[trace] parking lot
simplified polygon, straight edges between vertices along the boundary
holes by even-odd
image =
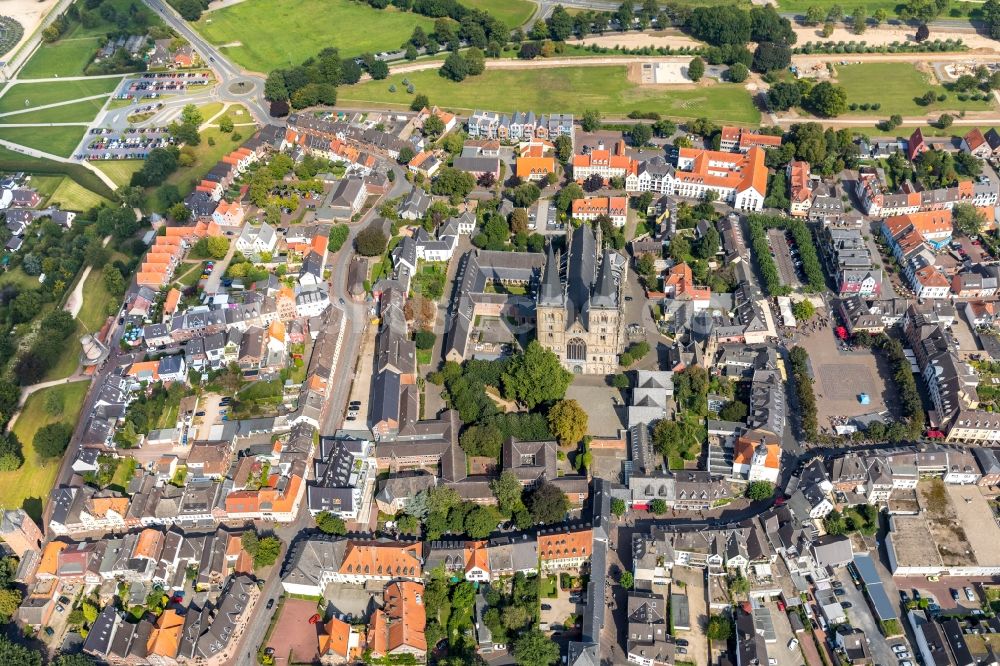
[[[687,655],[678,658],[700,665],[717,662],[713,659],[709,660],[708,651],[709,647],[704,628],[707,624],[708,620],[707,602],[705,588],[705,574],[704,570],[682,567],[674,567],[672,575],[674,582],[670,589],[674,593],[685,594],[688,602],[690,629],[686,630],[675,629],[675,638],[687,640],[689,644],[687,648]]]
[[[187,72],[188,73],[146,73],[138,78],[126,78],[113,98],[118,100],[145,99],[156,99],[166,94],[175,94],[184,92],[190,87],[196,85],[205,85],[210,81],[207,72]]]
[[[970,614],[981,607],[981,587],[979,583],[989,579],[944,577],[937,581],[933,581],[923,577],[897,577],[895,581],[900,591],[905,592],[913,600],[915,591],[923,598],[929,599],[940,606],[943,611]],[[964,588],[971,588],[973,599],[968,599]],[[957,592],[958,600],[953,598],[952,591]]]
[[[169,135],[166,127],[154,127],[152,128],[129,128],[123,131],[119,131],[106,128],[92,128],[84,138],[83,146],[76,155],[76,159],[85,159],[90,161],[103,160],[144,159],[152,149],[170,146],[174,141]]]
[[[562,632],[567,619],[572,615],[579,615],[581,608],[577,603],[568,599],[573,594],[580,594],[580,592],[573,593],[567,590],[561,589],[556,579],[556,588],[557,596],[553,598],[541,595],[540,602],[543,607],[540,612],[540,625],[544,630],[552,627],[554,631]],[[546,586],[543,584],[543,591]]]
[[[767,229],[767,236],[772,252],[771,252],[778,269],[782,284],[795,288],[801,286],[801,282],[791,254],[791,249],[786,232],[780,229]]]

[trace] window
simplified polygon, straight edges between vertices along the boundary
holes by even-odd
[[[567,345],[567,358],[570,360],[574,360],[585,361],[587,357],[586,351],[587,352],[586,344],[581,338],[572,338]]]

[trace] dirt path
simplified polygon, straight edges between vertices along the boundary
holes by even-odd
[[[967,52],[963,53],[946,54],[934,53],[860,54],[832,54],[792,55],[792,63],[800,67],[825,66],[827,62],[855,64],[856,63],[895,62],[930,63],[940,62],[987,63],[996,63],[997,57],[984,54],[980,55]]]
[[[858,35],[843,27],[837,27],[828,38],[821,35],[822,26],[810,27],[793,25],[793,29],[797,36],[797,46],[812,42],[864,42],[870,46],[890,45],[894,42],[914,43],[915,30],[905,28],[884,26],[876,28],[869,28],[865,33]],[[949,40],[947,39],[960,40],[970,49],[991,52],[1000,52],[1000,43],[987,37],[974,32],[950,31],[935,31],[931,35],[931,39]]]
[[[486,68],[510,70],[517,69],[531,69],[565,67],[577,67],[611,65],[619,65],[624,66],[639,63],[690,63],[690,56],[669,56],[647,57],[623,55],[619,56],[609,56],[562,58],[553,58],[530,60],[507,59],[493,60],[486,60]],[[410,63],[390,68],[393,74],[407,73],[441,68],[442,61],[436,60]],[[367,80],[366,74],[361,80]]]

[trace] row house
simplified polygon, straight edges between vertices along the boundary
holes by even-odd
[[[838,293],[842,296],[859,296],[863,298],[877,297],[881,290],[882,276],[881,269],[874,269],[870,250],[862,234],[858,230],[827,227],[823,235],[823,256],[831,273],[835,275],[838,283]]]
[[[950,210],[958,203],[969,203],[976,207],[996,207],[998,199],[997,185],[987,178],[976,181],[960,181],[956,186],[918,191],[912,182],[906,181],[900,193],[889,193],[884,169],[872,167],[861,167],[855,185],[855,192],[867,216],[885,217],[931,211]]]
[[[878,334],[900,323],[908,305],[906,299],[899,298],[868,301],[856,295],[852,295],[840,300],[838,306],[839,311],[848,331],[852,335],[862,331],[874,334]]]
[[[1000,136],[993,130],[994,140],[992,144],[979,128],[974,128],[964,135],[961,141],[960,149],[980,159],[987,159],[995,156],[1000,153]]]
[[[553,141],[560,136],[569,136],[572,140],[574,133],[574,118],[572,114],[556,114],[537,116],[532,112],[515,112],[509,115],[488,111],[476,110],[468,120],[468,134],[470,139],[495,139],[505,143],[516,143],[534,138]]]
[[[925,299],[947,298],[951,289],[951,283],[936,265],[935,251],[946,245],[952,235],[951,211],[929,211],[888,217],[884,220],[881,227],[881,234],[901,266],[904,274],[918,298]]]
[[[812,205],[813,191],[809,162],[792,160],[787,167],[786,173],[789,183],[789,211],[792,216],[801,217],[807,216]]]

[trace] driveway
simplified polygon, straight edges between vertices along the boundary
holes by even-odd
[[[671,592],[686,595],[688,600],[690,629],[686,630],[674,629],[675,638],[686,639],[689,643],[688,654],[683,657],[699,666],[714,663],[709,658],[709,644],[704,632],[703,627],[707,625],[709,615],[707,605],[707,599],[705,587],[705,574],[704,570],[681,567],[673,567],[673,578],[674,582],[671,586]]]
[[[840,598],[842,602],[847,600],[853,606],[845,611],[852,626],[862,629],[867,637],[874,661],[880,664],[886,665],[898,663],[885,637],[882,634],[872,613],[862,590],[855,587],[846,568],[842,568],[836,571],[836,578],[842,582],[846,595]]]
[[[776,643],[768,645],[768,655],[776,660],[779,666],[801,666],[802,658],[801,652],[797,647],[793,650],[788,650],[788,644],[792,638],[801,638],[795,635],[792,629],[786,612],[779,610],[776,602],[769,602],[765,604],[771,616],[776,638]]]

